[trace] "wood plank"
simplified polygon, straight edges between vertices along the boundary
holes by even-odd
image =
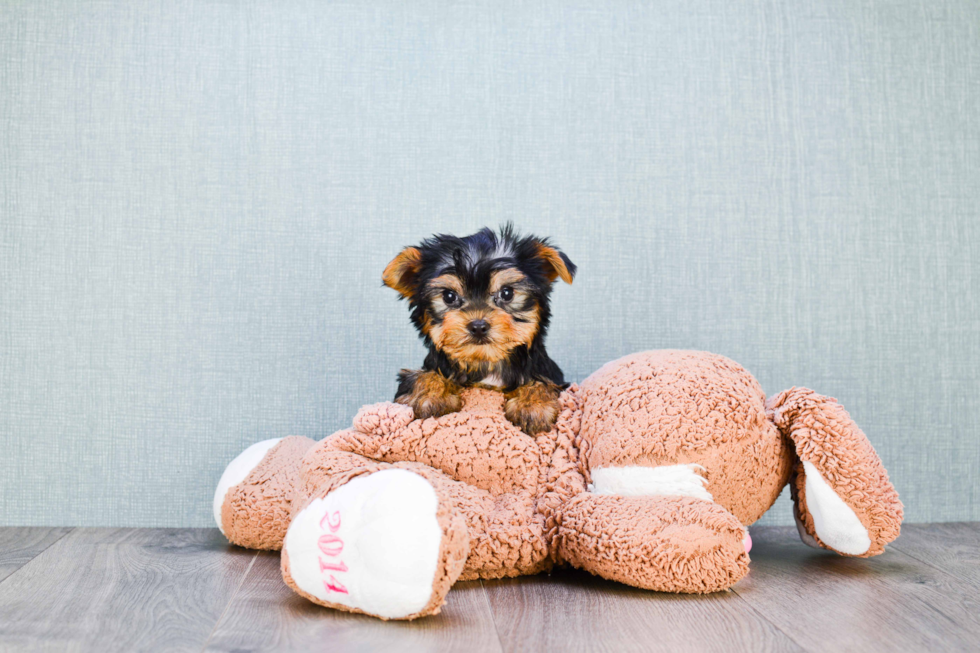
[[[980,639],[980,604],[974,587],[892,548],[880,556],[869,559],[845,558],[829,552],[809,548],[801,543],[793,527],[752,528],[753,545],[751,574],[734,588],[735,592],[769,620],[810,651],[975,650]]]
[[[256,553],[231,547],[216,529],[76,529],[38,555],[0,585],[0,651],[134,651],[199,650],[244,577]]]
[[[485,581],[485,585],[502,643],[507,651],[542,650],[581,651],[725,651],[801,651],[792,640],[756,613],[733,592],[701,596],[668,594],[645,591],[595,577],[578,570],[562,569],[548,575],[496,581]]]
[[[0,651],[17,651],[262,650],[373,649],[480,652],[510,650],[802,650],[816,651],[974,650],[980,635],[980,549],[980,524],[905,525],[902,537],[882,556],[868,560],[848,559],[802,546],[793,528],[754,528],[753,571],[731,592],[701,597],[648,593],[568,569],[546,576],[456,585],[441,615],[409,623],[389,622],[319,608],[292,593],[281,581],[277,554],[251,552],[229,546],[216,530],[0,529],[0,603]]]
[[[965,582],[971,583],[975,589],[980,589],[980,522],[961,522],[960,523],[903,525],[901,534],[892,547],[924,563],[942,570]]]
[[[73,529],[70,528],[28,527],[2,527],[0,531],[0,583],[6,578]]]
[[[292,592],[281,579],[279,553],[261,552],[246,578],[240,590],[223,615],[206,647],[206,651],[302,651],[319,650],[464,651],[468,653],[500,652],[500,646],[483,588],[479,582],[459,583],[450,590],[446,604],[439,615],[409,622],[389,621],[327,609],[312,603]]]

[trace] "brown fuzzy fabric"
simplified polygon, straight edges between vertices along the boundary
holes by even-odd
[[[766,405],[773,421],[794,444],[797,457],[795,462],[791,490],[797,518],[807,532],[820,546],[844,555],[823,542],[816,534],[812,517],[806,507],[805,476],[802,460],[813,464],[839,497],[855,512],[871,539],[871,547],[858,557],[869,557],[882,553],[886,544],[898,537],[903,516],[903,506],[878,456],[865,435],[842,406],[834,399],[820,395],[808,389],[794,387],[771,397]]]
[[[740,365],[722,356],[703,352],[664,350],[634,354],[605,365],[580,384],[587,398],[583,419],[582,438],[591,444],[586,463],[589,468],[640,465],[651,467],[691,463],[703,465],[708,491],[716,501],[746,525],[754,522],[772,505],[789,479],[791,460],[786,441],[766,415],[765,396],[757,381]]]
[[[436,611],[450,584],[457,579],[494,578],[535,573],[566,563],[638,587],[674,592],[703,593],[727,589],[745,575],[749,561],[743,545],[744,527],[762,516],[792,477],[794,496],[805,530],[815,536],[805,500],[801,460],[811,461],[866,527],[873,545],[865,555],[875,555],[898,534],[902,507],[871,444],[835,401],[795,388],[767,401],[757,381],[737,363],[711,353],[668,350],[634,354],[608,364],[558,396],[559,410],[554,428],[532,437],[507,420],[502,393],[478,388],[463,389],[461,411],[417,421],[410,407],[388,402],[362,407],[351,428],[335,433],[304,452],[295,481],[294,515],[314,497],[323,496],[359,475],[397,466],[428,479],[439,497],[439,517],[444,533],[440,572],[434,580],[433,602],[413,618]],[[636,466],[654,468],[692,463],[704,478],[712,500],[668,493],[626,497],[588,492],[594,469]],[[284,578],[290,585],[288,558],[283,557]]]
[[[279,550],[291,519],[291,503],[299,474],[300,462],[304,454],[316,443],[312,439],[299,436],[288,436],[276,444],[242,482],[228,490],[221,509],[222,527],[227,538],[232,543],[246,548],[268,550]]]
[[[605,578],[640,588],[666,592],[705,593],[726,589],[740,580],[748,571],[749,558],[743,543],[745,530],[735,517],[717,504],[693,497],[671,496],[628,497],[583,493],[575,498],[565,510],[559,541],[560,556],[573,565]]]
[[[303,493],[309,496],[324,496],[324,487],[329,491],[347,482],[355,476],[379,469],[393,467],[407,469],[427,479],[436,489],[438,494],[449,499],[464,522],[470,535],[468,543],[469,554],[460,579],[493,578],[534,573],[547,568],[549,547],[543,533],[543,523],[535,523],[534,499],[532,490],[494,493],[466,482],[456,480],[441,470],[417,461],[405,461],[379,465],[378,460],[397,460],[398,457],[377,455],[371,458],[337,449],[349,447],[366,434],[352,431],[342,431],[323,441],[308,453],[303,466]],[[419,446],[413,458],[425,457],[428,453],[421,442],[416,442]],[[438,438],[433,438],[430,443],[438,443]]]

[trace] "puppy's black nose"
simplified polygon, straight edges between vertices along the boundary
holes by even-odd
[[[474,336],[481,338],[485,337],[488,333],[490,329],[490,325],[485,319],[478,319],[470,322],[467,326],[468,331]]]

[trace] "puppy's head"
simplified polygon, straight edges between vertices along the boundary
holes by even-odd
[[[486,228],[472,235],[462,238],[446,235],[436,235],[417,246],[404,249],[388,265],[383,274],[383,283],[399,292],[410,304],[413,322],[425,339],[465,368],[495,363],[504,359],[514,350],[544,337],[550,316],[548,300],[553,283],[559,278],[571,284],[577,267],[568,258],[545,239],[517,235],[512,226],[507,224],[498,234]]]

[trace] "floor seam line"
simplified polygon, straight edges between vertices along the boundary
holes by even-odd
[[[972,587],[977,587],[977,583],[975,583],[971,580],[965,580],[961,577],[943,568],[938,566],[931,562],[924,560],[902,548],[901,545],[895,545],[891,545],[891,549],[911,558],[943,574],[960,583],[964,583]]]
[[[480,579],[480,585],[483,592],[484,601],[486,605],[494,627],[494,631],[498,639],[499,650],[503,653],[506,651],[500,634],[499,627],[496,620],[496,616],[490,603],[488,593],[483,579]]]
[[[201,653],[205,652],[218,626],[222,621],[241,589],[247,577],[251,571],[259,555],[259,551],[255,551],[251,560],[234,591],[229,598],[225,606],[208,635],[201,649]]]
[[[754,606],[747,598],[743,596],[734,587],[730,589],[738,598],[741,601],[755,614],[769,624],[793,643],[798,646],[800,650],[807,651],[811,651],[813,650],[801,644],[793,637]]]
[[[69,529],[37,553],[14,571],[0,581],[0,585],[19,573],[32,562],[54,545],[59,542],[65,537],[76,530],[77,527],[66,527]]]

